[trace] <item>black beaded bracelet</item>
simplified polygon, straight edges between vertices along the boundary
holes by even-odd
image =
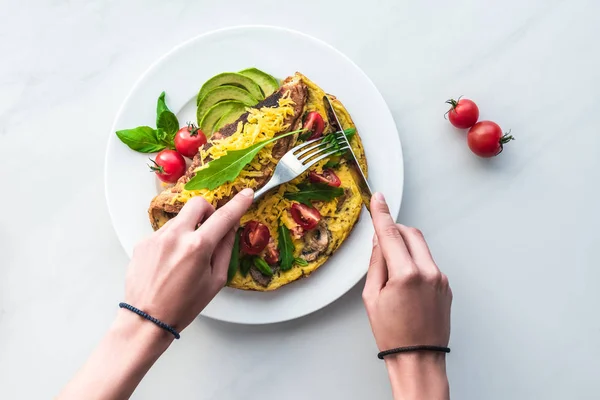
[[[180,335],[174,328],[167,324],[151,316],[145,312],[134,307],[126,303],[122,302],[118,304],[120,308],[124,308],[152,322],[161,328],[171,333],[176,339],[180,339]]]
[[[383,360],[385,356],[401,353],[419,351],[432,351],[437,352],[450,353],[450,348],[441,346],[423,345],[416,345],[414,346],[401,347],[384,351],[378,352],[378,358]]]

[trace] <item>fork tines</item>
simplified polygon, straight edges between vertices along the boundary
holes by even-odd
[[[335,132],[332,136],[328,135],[308,141],[297,146],[289,151],[304,165],[310,163],[311,165],[323,159],[345,150],[349,148],[345,142],[340,145],[339,141],[343,140],[343,132]]]

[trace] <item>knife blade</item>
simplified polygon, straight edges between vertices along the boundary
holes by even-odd
[[[350,171],[354,181],[359,189],[360,194],[364,205],[370,213],[370,203],[372,195],[372,191],[369,185],[366,177],[361,168],[359,163],[346,135],[342,134],[343,139],[350,149],[346,153],[346,157]],[[323,101],[329,122],[336,131],[337,132],[343,132],[343,128],[334,110],[330,100],[327,95],[323,96]]]

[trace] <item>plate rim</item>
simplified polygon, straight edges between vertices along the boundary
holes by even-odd
[[[105,147],[104,166],[104,189],[105,199],[112,227],[121,247],[131,260],[131,255],[120,239],[114,223],[115,216],[110,204],[108,193],[108,160],[112,134],[116,129],[117,123],[120,119],[127,104],[142,82],[165,60],[180,49],[198,40],[203,40],[210,37],[233,31],[241,31],[251,29],[260,30],[260,29],[280,31],[299,36],[310,41],[315,42],[340,56],[358,72],[382,99],[385,106],[384,112],[388,114],[394,126],[397,136],[397,141],[399,148],[399,156],[401,161],[400,175],[402,182],[399,191],[399,199],[398,212],[393,215],[395,222],[399,215],[403,201],[405,177],[403,148],[396,122],[385,98],[371,79],[352,59],[329,43],[306,33],[293,29],[281,26],[265,24],[245,24],[225,27],[216,29],[196,35],[176,45],[156,59],[136,80],[122,102],[114,117]],[[206,315],[203,311],[198,315],[212,320],[243,325],[266,325],[287,322],[310,315],[324,308],[338,300],[354,288],[367,273],[368,265],[352,284],[337,297],[320,305],[316,308],[283,318],[268,320],[262,320],[257,322],[243,321],[210,315]],[[363,215],[364,209],[360,214]]]

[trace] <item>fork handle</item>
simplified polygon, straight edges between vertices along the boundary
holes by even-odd
[[[279,185],[283,183],[282,181],[274,176],[263,186],[263,187],[255,192],[254,199],[253,201],[256,201],[265,194],[265,193]]]

